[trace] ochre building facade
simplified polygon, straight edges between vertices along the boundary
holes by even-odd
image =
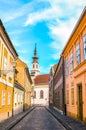
[[[82,120],[85,122],[86,122],[86,8],[85,8],[82,13],[71,35],[62,53],[62,56],[64,56],[65,62],[65,87],[66,105],[66,109],[67,115],[68,115],[75,118]]]
[[[8,118],[12,116],[13,108],[12,110],[13,106],[13,89],[14,81],[13,76],[14,78],[13,74],[14,75],[13,71],[12,64],[16,59],[18,55],[17,54],[16,50],[15,50],[9,37],[7,33],[1,20],[0,21],[0,121],[1,121]]]
[[[21,83],[21,85],[25,90],[25,94],[24,97],[25,95],[24,100],[24,109],[26,109],[30,107],[31,105],[31,94],[32,82],[29,72],[29,70],[26,63],[25,63],[20,59],[18,57],[17,62],[17,67],[16,68],[18,72],[17,75],[17,80],[20,85]]]

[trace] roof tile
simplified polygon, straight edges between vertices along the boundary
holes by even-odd
[[[44,83],[48,82],[50,75],[48,74],[42,74],[44,75],[40,75],[36,76],[35,80],[35,84]]]

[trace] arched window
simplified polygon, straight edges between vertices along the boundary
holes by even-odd
[[[84,58],[86,61],[86,33],[83,38],[84,48]]]
[[[34,91],[34,98],[36,98],[36,91]]]
[[[33,63],[33,68],[35,68],[35,65]]]
[[[36,65],[36,68],[38,68],[38,65]]]
[[[44,93],[42,89],[40,92],[40,98],[43,99],[44,95]]]

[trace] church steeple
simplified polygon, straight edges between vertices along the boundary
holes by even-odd
[[[35,46],[33,59],[33,63],[37,62],[38,64],[38,59],[36,47],[36,43],[35,42]]]
[[[36,46],[36,42],[35,44],[34,55],[35,57],[37,55]]]
[[[33,59],[32,65],[31,74],[32,79],[36,78],[34,77],[38,75],[39,75],[40,69],[39,71],[39,66],[37,53],[37,48],[36,50],[37,44],[35,43],[34,56],[32,57]]]

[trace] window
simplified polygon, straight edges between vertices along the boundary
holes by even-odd
[[[86,61],[86,33],[83,38],[84,48],[84,58]]]
[[[23,95],[21,93],[20,98],[21,104],[23,101]]]
[[[33,63],[33,68],[35,68],[35,65]]]
[[[74,88],[71,88],[71,102],[73,106],[74,104]]]
[[[66,59],[66,75],[68,75],[68,59]]]
[[[38,68],[38,65],[36,65],[36,68]]]
[[[69,90],[67,90],[67,94],[66,97],[67,99],[66,100],[68,105],[69,103]]]
[[[76,49],[76,61],[79,65],[80,61],[80,44],[77,44]]]
[[[34,91],[34,98],[36,98],[36,91]]]
[[[5,90],[2,90],[2,106],[6,105],[5,104]]]
[[[10,105],[11,101],[11,94],[12,93],[8,92],[8,105]]]
[[[18,92],[18,102],[19,104],[21,99],[20,98],[20,94]]]
[[[70,71],[73,71],[74,64],[73,61],[73,53],[70,53]]]
[[[15,102],[15,107],[17,104],[17,95],[16,91],[14,96]]]
[[[43,99],[44,93],[43,95],[43,90],[41,90],[40,93],[40,98]]]
[[[4,70],[8,69],[7,68],[7,58],[8,57],[4,56]]]

